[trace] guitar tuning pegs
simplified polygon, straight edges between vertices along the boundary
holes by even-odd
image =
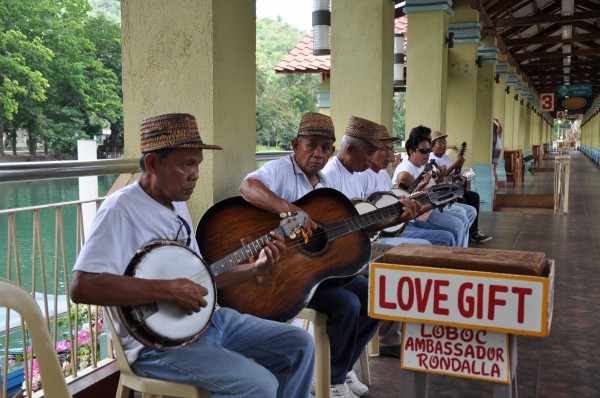
[[[283,212],[281,213],[280,214],[280,218],[285,218],[289,216],[291,216],[291,212]]]
[[[296,238],[297,234],[296,236],[296,233],[291,233],[289,236],[292,240]]]

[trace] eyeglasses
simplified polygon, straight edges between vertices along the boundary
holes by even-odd
[[[422,154],[428,154],[432,152],[432,149],[430,148],[417,148],[416,150]]]
[[[191,229],[188,223],[181,216],[177,215],[177,219],[182,223],[177,232],[175,239],[177,241],[181,232],[182,228],[185,228],[187,235],[186,246],[190,246],[191,240]]]
[[[441,145],[446,144],[446,140],[444,139],[439,139],[441,140],[436,140],[434,143],[434,145]]]
[[[394,147],[392,146],[384,146],[385,151],[388,152],[392,152],[394,151]]]

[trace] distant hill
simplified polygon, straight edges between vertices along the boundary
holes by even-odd
[[[121,18],[120,0],[88,0],[89,4],[93,7],[94,11],[104,14],[108,18],[116,21],[120,24]]]

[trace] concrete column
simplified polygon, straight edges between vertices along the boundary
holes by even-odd
[[[503,150],[514,150],[513,144],[514,118],[515,105],[516,101],[514,100],[516,80],[516,76],[514,73],[514,67],[508,67],[509,70],[507,80],[508,93],[505,92],[505,113],[503,127],[503,133],[502,138]]]
[[[188,204],[195,220],[217,200],[237,194],[240,182],[245,174],[255,169],[255,4],[253,0],[224,1],[220,0],[189,1],[185,0],[154,1],[140,0],[122,0],[123,74],[123,86],[125,125],[125,156],[132,159],[139,156],[139,123],[145,117],[171,112],[191,113],[197,118],[202,138],[205,142],[218,144],[224,147],[224,151],[205,151],[198,188]]]
[[[495,83],[497,52],[496,41],[493,36],[485,36],[481,41],[478,52],[478,56],[482,58],[482,66],[478,68],[477,81],[476,103],[475,132],[473,139],[473,163],[480,163],[489,164],[491,161],[493,141],[492,118],[494,117],[495,101],[497,96],[496,92],[500,85]]]
[[[452,0],[433,0],[424,5],[422,1],[414,0],[407,0],[405,9],[408,19],[409,30],[407,34],[407,89],[406,96],[407,100],[406,123],[407,131],[421,124],[428,126],[433,130],[446,131],[446,112],[448,49],[446,42],[448,35],[448,19],[452,12]]]
[[[339,141],[343,135],[350,116],[359,116],[383,124],[392,132],[393,114],[393,50],[394,16],[393,2],[386,0],[336,0],[332,2],[331,55],[332,68],[331,83],[331,114]]]
[[[478,48],[481,32],[478,12],[471,8],[467,0],[458,0],[453,3],[454,15],[449,18],[449,31],[454,33],[454,47],[448,50],[448,66],[446,116],[446,128],[445,133],[449,134],[448,140],[449,144],[459,146],[463,142],[467,142],[470,150],[465,154],[466,165],[473,165],[473,158],[475,151],[482,149],[475,147],[474,138],[478,133],[475,126],[478,76],[479,69],[477,64]],[[448,153],[452,158],[456,153]]]

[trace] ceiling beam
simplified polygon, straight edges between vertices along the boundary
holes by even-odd
[[[562,58],[568,56],[583,56],[600,55],[600,48],[591,48],[589,49],[583,49],[573,50],[569,53],[557,52],[547,52],[541,51],[537,52],[523,53],[512,54],[513,58],[517,61],[528,59],[537,58]]]
[[[597,11],[579,12],[569,16],[564,16],[556,14],[546,15],[536,15],[525,17],[518,17],[495,19],[495,27],[503,27],[526,26],[550,23],[558,23],[563,24],[592,19],[600,19],[600,11],[596,10]]]
[[[585,34],[573,35],[571,39],[563,39],[561,34],[553,36],[541,37],[534,37],[518,39],[509,39],[505,40],[505,45],[509,47],[525,46],[537,44],[562,43],[581,42],[593,41],[600,39],[600,33],[591,33],[589,34]]]

